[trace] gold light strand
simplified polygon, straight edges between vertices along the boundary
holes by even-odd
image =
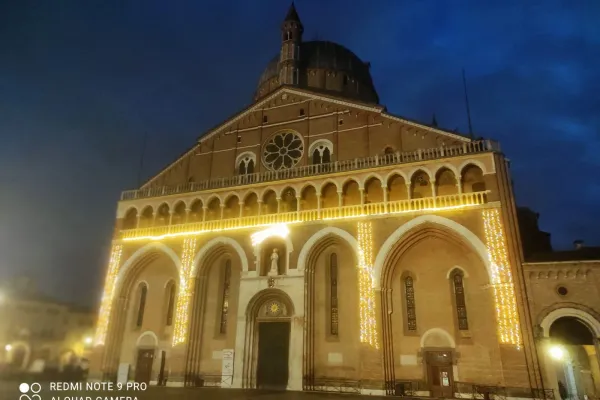
[[[498,209],[483,210],[484,228],[488,251],[491,263],[492,273],[492,286],[495,298],[498,327],[498,331],[501,343],[512,344],[520,347],[521,343],[521,338],[519,324],[519,318],[516,303],[516,299],[511,270],[508,257],[506,241],[503,227]]]
[[[189,321],[189,310],[194,288],[192,286],[193,277],[191,275],[193,268],[194,256],[196,248],[197,238],[192,237],[184,239],[182,257],[182,269],[180,275],[180,282],[177,299],[175,322],[173,340],[173,346],[184,343],[186,339]]]
[[[106,337],[110,318],[116,280],[119,269],[123,246],[118,244],[112,246],[107,275],[105,279],[104,291],[101,301],[101,305],[96,330],[94,342],[96,346],[105,344]]]
[[[373,251],[372,226],[370,222],[358,222],[359,270],[359,289],[360,341],[364,343],[368,343],[378,349],[379,345],[377,335],[377,330],[375,306],[375,295],[373,287]]]

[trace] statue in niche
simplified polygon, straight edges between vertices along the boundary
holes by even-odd
[[[278,263],[279,257],[277,248],[274,248],[270,258],[271,260],[271,266],[270,270],[268,274],[270,276],[275,276],[279,275],[279,270]]]

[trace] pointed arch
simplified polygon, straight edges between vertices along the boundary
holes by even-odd
[[[374,265],[373,284],[376,289],[381,288],[382,275],[386,259],[392,250],[396,243],[402,239],[404,235],[414,228],[425,223],[431,223],[440,225],[454,232],[464,239],[473,249],[479,256],[486,268],[490,281],[492,278],[492,268],[487,248],[478,236],[462,225],[454,221],[447,218],[435,215],[423,215],[409,221],[401,226],[389,236],[380,248],[375,259]]]
[[[201,261],[213,247],[220,245],[224,245],[232,247],[239,257],[242,267],[242,271],[247,272],[248,270],[248,262],[246,254],[244,250],[238,242],[228,237],[221,236],[213,239],[204,244],[204,246],[199,250],[194,259],[191,274],[191,276],[197,276],[198,272],[199,272],[198,267]]]
[[[322,229],[314,234],[306,241],[299,254],[297,265],[298,271],[304,271],[306,266],[307,258],[313,248],[320,240],[328,235],[335,235],[347,242],[353,249],[356,255],[358,254],[359,248],[357,239],[346,231],[336,227],[329,227]]]
[[[176,267],[178,275],[181,275],[182,264],[178,256],[172,249],[161,242],[152,242],[137,250],[134,254],[130,256],[120,269],[115,281],[115,290],[112,292],[116,294],[120,293],[121,287],[125,279],[128,275],[131,269],[142,259],[149,253],[153,251],[157,251],[165,254],[172,260]]]

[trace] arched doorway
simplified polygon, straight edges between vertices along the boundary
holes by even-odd
[[[244,374],[243,379],[245,387],[276,390],[285,390],[288,386],[290,375],[290,360],[291,324],[294,311],[291,300],[283,291],[276,289],[267,289],[258,293],[249,303],[246,314],[246,347],[244,357]]]
[[[564,316],[556,319],[548,327],[549,345],[546,350],[548,352],[550,365],[545,366],[548,370],[547,376],[554,381],[549,384],[557,388],[559,396],[564,399],[571,399],[596,397],[600,392],[600,373],[597,350],[595,343],[592,329],[582,320],[574,316]]]

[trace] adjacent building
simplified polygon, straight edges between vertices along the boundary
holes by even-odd
[[[585,348],[596,387],[600,305],[582,289],[597,291],[597,264],[544,266],[524,260],[508,162],[497,143],[418,123],[394,114],[381,105],[366,62],[341,45],[325,41],[304,41],[302,23],[293,4],[280,29],[281,50],[268,64],[258,82],[253,104],[202,135],[191,148],[138,189],[124,192],[117,208],[116,226],[95,339],[92,377],[194,386],[207,384],[238,388],[281,388],[291,390],[338,390],[377,394],[418,394],[445,397],[494,389],[515,397],[545,397],[563,378],[546,355],[558,356],[559,343],[547,347],[553,324],[565,317],[577,319],[590,331],[594,343]]]
[[[35,286],[32,280],[25,278],[19,278],[10,281],[0,287],[0,364],[14,371],[27,371],[32,369],[39,373],[48,368],[61,369],[67,364],[76,362],[85,356],[86,351],[91,348],[97,313],[89,309],[65,303],[43,294]]]

